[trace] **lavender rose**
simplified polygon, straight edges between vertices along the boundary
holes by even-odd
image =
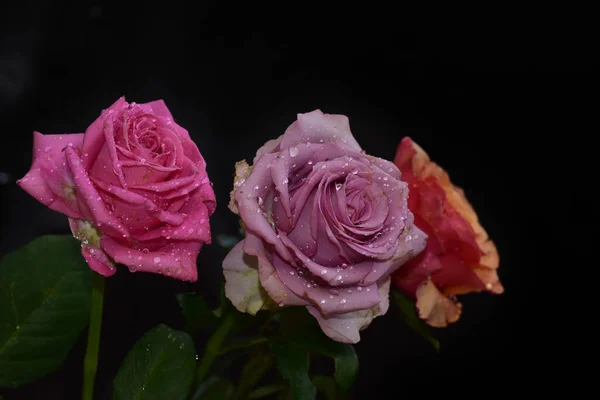
[[[226,294],[238,310],[252,314],[275,303],[281,306],[306,306],[326,334],[336,341],[355,343],[360,340],[359,331],[367,327],[373,318],[387,313],[390,274],[425,248],[426,235],[413,225],[413,216],[407,207],[408,188],[396,166],[391,162],[365,154],[352,135],[347,116],[329,115],[317,110],[299,116],[279,139],[269,141],[258,150],[251,167],[244,161],[237,163],[235,180],[229,207],[241,217],[247,236],[231,250],[223,263]]]

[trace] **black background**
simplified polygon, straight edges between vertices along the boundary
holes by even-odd
[[[353,390],[353,398],[404,396],[407,390],[424,395],[444,393],[479,397],[532,385],[550,367],[561,344],[550,339],[557,320],[541,318],[554,305],[555,288],[542,285],[542,280],[561,268],[559,258],[574,243],[585,239],[580,226],[568,227],[573,208],[566,205],[577,196],[588,167],[585,118],[598,108],[584,99],[593,96],[588,24],[564,16],[554,19],[508,11],[465,10],[464,21],[415,13],[396,4],[392,9],[365,2],[358,8],[280,2],[275,7],[252,1],[244,4],[195,2],[178,8],[170,2],[153,4],[87,1],[42,0],[13,4],[0,15],[0,64],[0,254],[6,253],[45,233],[68,233],[67,218],[40,205],[14,184],[30,167],[33,129],[45,133],[79,133],[120,96],[139,103],[163,98],[177,121],[188,130],[206,159],[219,204],[211,222],[213,235],[237,232],[238,220],[227,208],[235,161],[252,158],[259,145],[282,134],[298,113],[315,109],[348,115],[354,136],[368,153],[392,160],[401,137],[410,136],[463,187],[501,253],[500,276],[507,292],[500,296],[478,294],[461,297],[465,310],[458,324],[435,332],[443,347],[439,357],[423,340],[408,331],[393,308],[387,316],[375,319],[357,346],[362,368]],[[199,282],[191,285],[148,274],[131,274],[124,268],[108,280],[97,387],[98,398],[107,398],[113,376],[131,344],[159,321],[181,329],[183,321],[172,293],[199,289],[214,302],[221,279],[220,263],[226,252],[216,244],[204,248],[199,258]],[[22,389],[0,391],[4,399],[71,399],[80,396],[85,335],[81,337],[61,369]],[[597,207],[587,207],[586,217],[597,217]],[[553,263],[543,260],[551,248],[555,255]],[[542,238],[552,232],[564,239]]]

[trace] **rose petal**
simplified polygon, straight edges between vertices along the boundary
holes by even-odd
[[[318,308],[323,315],[336,314],[340,314],[369,308],[379,303],[380,299],[376,290],[376,285],[361,286],[360,289],[356,286],[348,286],[335,288],[327,284],[321,285],[318,279],[311,275],[293,267],[285,262],[279,256],[273,255],[273,265],[281,282],[299,297],[308,300]]]
[[[247,312],[254,315],[263,308],[268,300],[268,296],[264,293],[260,283],[258,269],[258,257],[244,253],[243,249],[244,241],[242,240],[235,245],[226,256],[223,262],[223,271],[225,278],[225,295],[240,312]]]
[[[194,241],[190,242],[175,242],[151,251],[148,248],[147,251],[135,249],[122,245],[108,236],[103,235],[100,240],[101,248],[116,262],[128,266],[131,272],[137,271],[155,273],[161,274],[185,281],[195,282],[197,279],[197,273],[196,260],[202,244]]]
[[[123,212],[116,211],[116,215],[123,214],[130,218],[138,218],[141,222],[147,219],[146,212],[161,222],[171,225],[180,226],[183,222],[183,217],[178,214],[170,213],[160,207],[148,198],[131,191],[119,187],[94,180],[94,183],[103,190],[126,203]],[[130,206],[143,206],[141,207],[132,207]]]
[[[379,287],[379,295],[382,301],[369,309],[352,312],[335,316],[325,317],[314,307],[307,307],[308,311],[315,317],[324,333],[335,341],[354,344],[360,342],[360,331],[368,327],[375,317],[385,314],[389,307],[389,297],[390,279],[386,279]]]
[[[415,294],[419,286],[430,277],[432,273],[443,268],[437,255],[432,250],[428,243],[425,249],[414,258],[410,260],[400,267],[394,275],[393,280],[395,286],[415,300],[416,300]]]
[[[150,107],[154,116],[166,119],[174,119],[170,111],[166,105],[163,99],[160,99],[153,101],[144,104],[144,105]]]
[[[381,280],[388,276],[394,272],[409,260],[416,256],[425,248],[427,237],[419,228],[413,225],[411,229],[406,229],[404,233],[400,236],[396,254],[388,260],[378,261],[365,261],[364,263],[373,265],[371,271],[364,279],[365,284],[370,284]],[[355,267],[361,267],[362,263],[358,263]]]
[[[420,318],[424,319],[429,326],[436,327],[445,327],[450,323],[456,322],[460,317],[462,307],[460,303],[454,303],[440,292],[432,281],[428,280],[416,290],[416,305]]]
[[[187,130],[176,123],[170,111],[163,100],[161,99],[144,104],[145,106],[149,106],[152,110],[152,114],[158,117],[165,119],[165,123],[171,127],[182,139],[191,139]]]
[[[280,142],[283,138],[283,135],[278,138],[267,141],[264,145],[259,148],[253,160],[253,164],[257,164],[256,163],[263,155],[277,151],[278,151]]]
[[[228,207],[230,210],[236,214],[238,214],[238,209],[235,200],[234,195],[236,191],[246,180],[252,171],[252,167],[247,164],[246,160],[242,160],[235,164],[235,170],[233,190],[230,193],[230,201]]]
[[[272,264],[267,257],[265,252],[264,245],[260,239],[253,234],[247,232],[243,248],[245,253],[252,255],[257,256],[259,265],[259,278],[262,286],[267,292],[272,300],[280,305],[306,305],[310,303],[295,295],[292,291],[285,286],[279,278]]]
[[[154,240],[160,238],[164,238],[169,241],[179,240],[190,241],[198,241],[204,243],[211,243],[211,233],[209,221],[209,210],[200,200],[193,205],[188,206],[191,211],[183,220],[181,224],[175,226],[167,224],[156,228],[148,232],[136,235],[137,240],[144,242]],[[194,201],[192,198],[188,202]]]
[[[312,274],[329,283],[333,287],[343,285],[354,285],[364,280],[365,278],[372,270],[371,264],[360,266],[362,265],[352,265],[352,268],[334,268],[324,266],[313,261],[304,254],[302,250],[295,245],[282,231],[280,234],[280,238],[285,245],[294,252],[294,255],[303,263],[303,267],[307,269]]]
[[[116,269],[113,262],[109,259],[107,255],[99,248],[95,246],[90,245],[82,244],[82,255],[90,268],[94,271],[106,277],[110,277],[116,273]]]
[[[339,145],[348,147],[357,151],[362,150],[354,138],[350,130],[348,117],[343,115],[329,114],[324,114],[319,110],[315,110],[311,112],[297,115],[297,120],[288,127],[284,134],[279,147],[283,149],[289,148],[300,143],[335,143]]]
[[[66,165],[66,158],[64,148],[70,144],[76,147],[81,147],[84,139],[82,134],[50,135],[44,135],[38,132],[34,132],[33,145],[33,159],[31,168],[26,175],[16,182],[20,187],[43,204],[52,209],[73,218],[81,218],[82,216],[77,203],[75,185],[70,171]]]
[[[264,199],[273,187],[273,182],[269,179],[268,166],[273,159],[270,155],[265,155],[253,168],[253,172],[233,195],[238,208],[239,213],[246,226],[247,231],[254,232],[261,237],[268,243],[274,245],[278,252],[287,260],[291,261],[291,256],[289,252],[279,239],[276,234],[273,228],[263,214],[264,212],[259,203],[259,198]]]
[[[67,163],[75,184],[77,192],[77,198],[81,206],[84,205],[92,218],[87,218],[94,221],[96,225],[101,226],[104,233],[127,240],[130,238],[129,233],[121,224],[116,217],[110,213],[87,174],[81,159],[74,148],[68,145],[65,150]]]
[[[105,144],[104,123],[108,117],[121,113],[129,106],[124,97],[121,97],[107,109],[103,110],[100,116],[86,129],[83,144],[82,152],[83,156],[82,159],[84,170],[90,170]]]

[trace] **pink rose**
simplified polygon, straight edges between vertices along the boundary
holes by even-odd
[[[186,130],[174,122],[170,112],[162,100],[143,104],[129,103],[122,97],[100,115],[83,134],[43,135],[35,131],[33,164],[30,170],[17,184],[45,205],[68,216],[72,232],[82,243],[82,253],[91,269],[105,276],[110,276],[115,273],[114,263],[125,264],[132,272],[139,271],[165,274],[181,280],[193,281],[197,279],[196,258],[203,244],[211,241],[209,217],[215,210],[215,196],[206,172],[206,163]]]
[[[299,114],[297,119],[279,139],[268,141],[257,153],[250,167],[244,160],[236,165],[236,175],[229,208],[239,213],[246,230],[246,238],[232,249],[223,263],[227,296],[239,310],[255,314],[259,309],[268,307],[272,300],[282,306],[306,306],[328,336],[338,341],[353,343],[359,342],[359,331],[367,327],[375,316],[385,314],[388,308],[390,274],[424,248],[426,236],[413,225],[413,216],[407,206],[408,187],[394,163],[365,154],[352,135],[347,116],[329,115],[317,110],[306,114]]]

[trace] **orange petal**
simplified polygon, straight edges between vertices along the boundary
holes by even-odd
[[[475,234],[475,239],[482,253],[480,261],[480,268],[475,267],[474,270],[486,285],[486,287],[490,292],[501,294],[504,290],[500,282],[496,271],[499,266],[499,255],[495,245],[489,238],[488,234],[479,222],[477,214],[466,197],[463,190],[451,183],[448,173],[429,159],[429,157],[423,149],[410,139],[404,140],[410,140],[414,154],[412,161],[412,165],[413,173],[420,179],[432,178],[436,180],[445,193],[449,203],[471,226]],[[473,288],[453,288],[452,294],[459,294],[471,292]]]
[[[425,320],[427,324],[433,327],[445,327],[450,323],[456,322],[460,317],[462,310],[462,305],[459,303],[455,303],[441,293],[433,283],[432,281],[428,280],[417,289],[416,296],[417,298],[416,305],[420,318]]]

